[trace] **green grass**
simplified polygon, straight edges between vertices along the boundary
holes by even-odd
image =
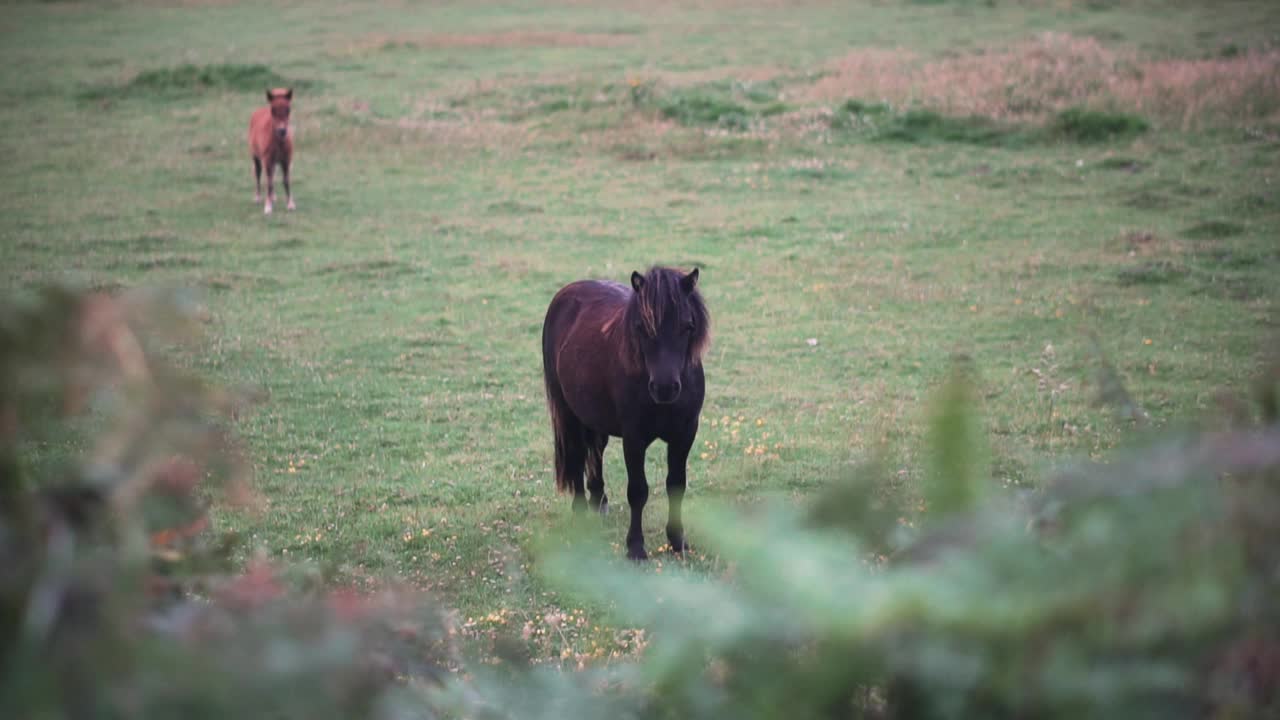
[[[88,88],[80,94],[83,99],[100,101],[113,98],[140,97],[160,98],[167,94],[182,96],[202,92],[225,92],[232,91],[249,92],[281,87],[288,87],[303,91],[313,89],[317,84],[306,80],[284,78],[264,65],[222,64],[198,66],[189,63],[169,68],[158,68],[140,72],[124,85],[102,85]]]
[[[1135,136],[1145,132],[1149,129],[1149,124],[1142,118],[1132,115],[1088,110],[1081,108],[1072,108],[1059,113],[1054,119],[1050,126],[1051,131],[1061,137],[1078,142],[1094,143]]]
[[[978,145],[1010,147],[1027,143],[1031,136],[1028,130],[1014,126],[1003,125],[983,117],[951,117],[929,110],[914,109],[893,117],[877,129],[878,137],[884,140],[913,143],[948,142]]]
[[[870,130],[874,137],[881,140],[916,144],[957,143],[992,147],[1023,148],[1035,143],[1066,142],[1089,144],[1123,140],[1146,132],[1150,126],[1143,118],[1131,115],[1084,110],[1075,108],[1058,113],[1043,127],[1022,123],[1002,122],[981,116],[949,116],[933,110],[914,108],[896,114],[885,104],[870,104],[854,99],[845,102],[832,113],[830,125],[835,130]],[[1103,158],[1101,167],[1127,169],[1135,165],[1131,159]]]
[[[1157,427],[1205,413],[1218,389],[1246,383],[1264,340],[1275,332],[1280,211],[1272,190],[1280,147],[1273,134],[1225,128],[1190,135],[1157,124],[1143,134],[1109,133],[1107,143],[1009,142],[1001,125],[929,114],[929,108],[882,109],[874,98],[832,109],[805,101],[803,92],[829,61],[862,44],[910,48],[927,55],[1020,39],[1045,29],[1097,35],[1159,55],[1195,57],[1229,42],[1245,48],[1274,36],[1279,16],[1271,3],[1242,3],[1211,12],[1196,4],[1110,3],[875,3],[683,8],[618,2],[617,6],[463,4],[425,7],[227,4],[162,7],[91,4],[8,5],[0,25],[0,145],[6,161],[0,204],[0,277],[13,289],[61,279],[102,288],[179,284],[197,289],[208,309],[207,333],[189,361],[223,382],[261,387],[267,399],[239,425],[269,506],[259,515],[222,514],[219,523],[275,557],[317,561],[339,582],[360,585],[394,573],[437,592],[466,619],[508,612],[471,632],[530,621],[575,604],[537,579],[537,538],[569,523],[569,499],[555,495],[538,354],[541,318],[555,289],[582,276],[621,279],[655,262],[699,267],[714,325],[704,422],[691,463],[686,525],[696,547],[699,506],[779,495],[802,498],[873,457],[885,468],[884,486],[915,491],[923,477],[924,400],[962,353],[976,370],[996,483],[1022,487],[1063,458],[1097,455],[1123,441],[1128,428],[1094,405],[1092,332]],[[296,161],[292,180],[299,210],[264,218],[255,203],[245,131],[264,84],[295,84]],[[890,142],[809,119],[823,110],[883,126],[959,134],[962,142]],[[657,480],[645,522],[651,549],[663,543],[662,451],[653,449],[648,473]],[[535,648],[545,658],[611,634],[591,607],[585,627]],[[579,543],[622,545],[625,511],[579,529]],[[609,492],[619,510],[626,492],[620,452],[606,453]],[[719,571],[715,556],[694,554],[694,567]],[[84,101],[85,88],[128,88]],[[755,81],[761,67],[775,67],[779,81]]]
[[[719,82],[693,87],[671,89],[657,104],[662,116],[687,126],[708,126],[741,131],[747,130],[755,123],[786,112],[787,105],[778,100],[778,85],[776,81],[761,83]]]

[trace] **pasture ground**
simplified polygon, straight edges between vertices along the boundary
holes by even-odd
[[[190,361],[219,381],[262,388],[266,398],[239,426],[268,506],[262,514],[222,514],[220,524],[243,535],[243,551],[314,563],[336,583],[368,585],[394,574],[441,595],[471,637],[523,633],[537,658],[584,659],[633,650],[642,641],[547,587],[535,572],[537,538],[569,520],[569,499],[555,495],[538,351],[541,316],[558,286],[583,276],[619,279],[652,263],[699,267],[714,326],[704,421],[691,463],[686,525],[696,548],[699,505],[806,495],[872,457],[883,461],[886,492],[912,492],[928,392],[960,354],[977,368],[997,484],[1027,487],[1058,461],[1101,454],[1123,442],[1131,427],[1094,404],[1098,345],[1157,429],[1213,413],[1215,392],[1247,383],[1277,324],[1280,128],[1276,87],[1280,7],[1270,2],[1078,2],[612,3],[262,4],[228,2],[7,4],[0,13],[0,278],[12,290],[61,279],[104,289],[158,285],[191,287],[207,312],[207,334]],[[295,211],[264,218],[254,202],[245,128],[266,84],[288,81],[295,89]],[[1060,125],[1060,105],[1076,103],[1142,115],[1151,129],[1088,141]],[[1000,75],[1047,58],[1097,64],[1099,76],[1046,77],[1040,97]],[[662,452],[650,451],[649,549],[660,548],[665,517]],[[622,546],[626,512],[580,528],[581,542]],[[620,451],[607,453],[606,479],[616,509],[626,496]],[[55,464],[68,447],[35,447],[30,462]],[[711,573],[722,569],[707,549],[686,561]],[[658,552],[652,572],[673,559]]]

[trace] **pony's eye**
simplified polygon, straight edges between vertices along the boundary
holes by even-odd
[[[695,331],[695,326],[693,322],[688,322],[684,327],[682,332],[686,335],[690,335]]]

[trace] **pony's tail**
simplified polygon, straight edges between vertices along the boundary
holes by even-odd
[[[554,368],[554,350],[549,344],[550,340],[544,327],[543,345],[544,379],[547,404],[554,435],[554,461],[556,490],[561,493],[568,492],[570,488],[565,469],[566,448],[565,443],[565,414],[567,409]]]

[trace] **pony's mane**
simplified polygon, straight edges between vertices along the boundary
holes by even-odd
[[[710,318],[705,305],[696,287],[687,294],[680,285],[686,274],[677,270],[661,267],[652,267],[643,275],[644,281],[640,291],[632,292],[623,317],[622,331],[626,334],[630,363],[637,368],[643,365],[639,342],[635,329],[638,324],[650,337],[655,335],[669,313],[687,314],[693,321],[694,326],[688,352],[688,362],[698,366],[710,342]]]

